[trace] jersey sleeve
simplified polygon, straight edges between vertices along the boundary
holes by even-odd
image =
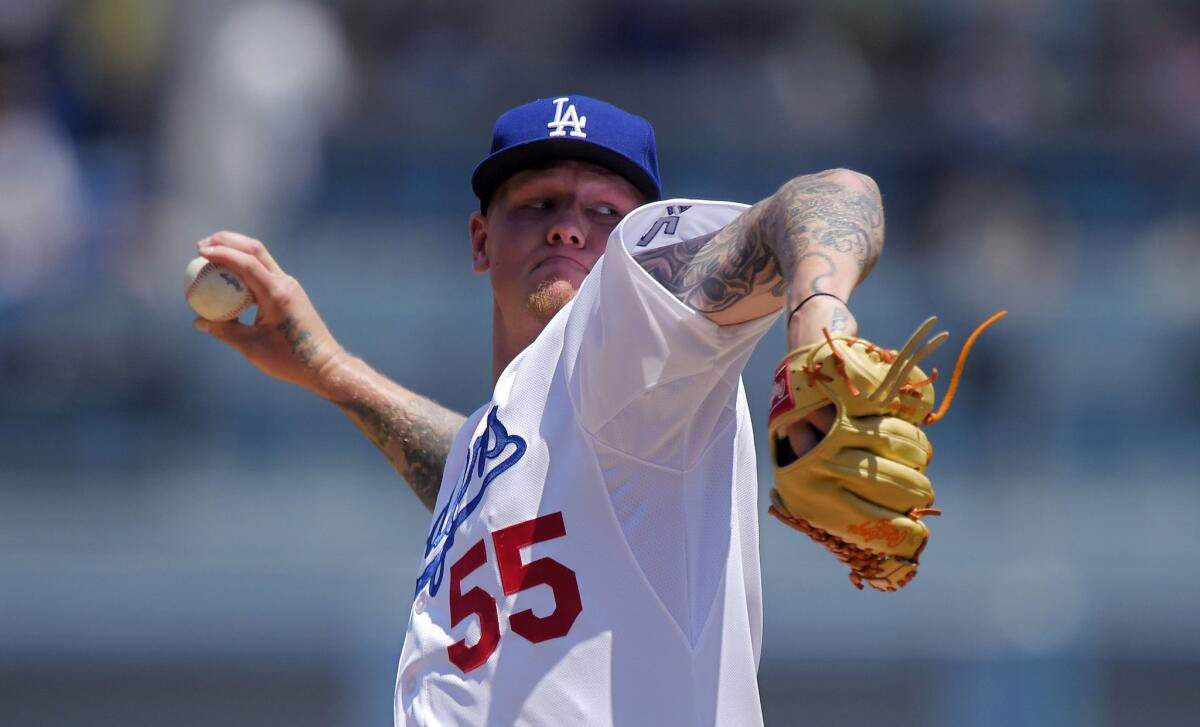
[[[600,442],[623,453],[664,466],[682,468],[695,459],[696,451],[731,420],[741,371],[759,338],[770,328],[778,313],[734,326],[719,326],[663,288],[635,259],[640,254],[714,232],[737,218],[748,206],[729,202],[670,200],[646,205],[629,214],[610,235],[606,251],[581,289],[567,325],[565,353],[572,400],[580,423]]]

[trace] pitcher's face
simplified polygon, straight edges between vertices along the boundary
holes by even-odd
[[[562,161],[545,166],[521,171],[506,181],[491,198],[486,216],[476,213],[471,218],[473,265],[477,272],[489,272],[495,298],[505,316],[531,314],[545,322],[570,300],[605,249],[609,235],[624,216],[641,204],[642,199],[635,187],[618,174],[588,162]]]

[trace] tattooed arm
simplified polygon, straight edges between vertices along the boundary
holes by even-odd
[[[404,388],[370,368],[365,362],[357,358],[345,358],[326,372],[328,396],[388,459],[429,511],[434,509],[446,460],[456,434],[465,420],[464,416]]]
[[[826,325],[834,332],[854,333],[857,328],[852,315],[837,299],[846,302],[854,289],[872,270],[882,250],[884,229],[882,205],[878,188],[870,178],[847,170],[832,170],[793,179],[717,233],[639,255],[637,261],[679,299],[721,325],[737,324],[774,312],[786,303],[791,308],[818,292],[836,295],[811,298],[789,324],[789,338],[794,346],[815,339]]]
[[[261,242],[236,233],[220,232],[198,243],[201,255],[236,272],[255,294],[259,310],[253,324],[207,322],[197,318],[195,326],[234,348],[268,376],[299,386],[334,403],[384,454],[428,509],[433,510],[449,449],[464,417],[396,384],[344,350],[333,337],[298,282],[281,269]]]

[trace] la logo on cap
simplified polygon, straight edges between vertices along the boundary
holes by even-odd
[[[567,135],[566,127],[573,127],[569,136],[580,138],[586,138],[586,134],[583,130],[586,125],[587,117],[579,117],[574,104],[567,106],[564,114],[564,105],[569,101],[569,97],[562,97],[552,100],[556,107],[555,119],[548,123],[547,127],[555,130],[550,132],[549,137],[561,137]]]

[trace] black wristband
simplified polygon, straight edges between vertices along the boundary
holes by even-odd
[[[788,321],[798,312],[801,307],[814,297],[823,296],[827,296],[832,297],[839,302],[846,306],[847,304],[835,295],[827,292],[818,292],[811,294],[802,300],[798,305],[794,307],[789,315]]]

